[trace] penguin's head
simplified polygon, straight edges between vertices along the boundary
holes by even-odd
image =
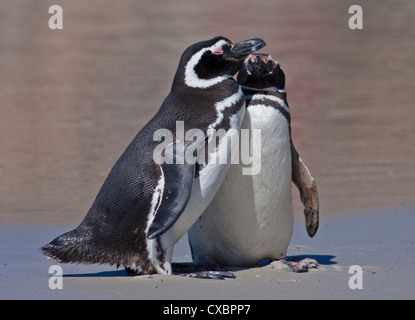
[[[196,43],[187,48],[182,55],[173,86],[182,84],[184,80],[185,86],[196,88],[206,88],[216,84],[235,75],[241,67],[247,55],[260,49],[266,45],[264,41],[257,38],[234,43],[225,37],[216,37],[212,39]]]
[[[251,88],[260,89],[276,88],[281,90],[285,88],[285,75],[278,62],[268,54],[252,54],[246,58],[238,74],[237,81],[240,85]]]

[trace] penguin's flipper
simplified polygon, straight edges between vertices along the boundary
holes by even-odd
[[[299,155],[291,141],[292,165],[292,180],[300,192],[300,196],[302,203],[303,201],[306,227],[308,235],[312,237],[316,234],[319,224],[319,203],[318,196],[317,187],[316,183],[309,170]]]
[[[173,152],[173,158],[173,163],[169,164],[165,163],[161,164],[160,166],[164,179],[164,188],[162,194],[161,202],[158,208],[153,221],[148,230],[147,237],[149,239],[153,239],[161,235],[169,229],[177,220],[186,207],[191,195],[195,176],[196,164],[188,163],[185,158],[186,149],[191,143],[186,141],[184,144],[183,152],[174,152],[173,151],[176,145],[172,145],[166,149],[166,154],[169,152]]]

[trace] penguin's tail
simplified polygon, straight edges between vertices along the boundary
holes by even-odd
[[[91,253],[88,247],[88,242],[85,236],[80,236],[80,235],[77,229],[75,229],[57,237],[49,243],[42,247],[41,250],[46,256],[48,259],[56,261],[60,263],[93,263],[93,262],[90,256]]]

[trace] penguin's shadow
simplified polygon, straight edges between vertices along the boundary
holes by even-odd
[[[129,274],[123,269],[124,270],[119,270],[105,271],[90,273],[68,274],[64,274],[63,277],[69,277],[67,278],[74,277],[92,277],[90,278],[97,277],[122,277],[129,276]]]
[[[118,269],[120,270],[104,271],[91,273],[69,274],[64,274],[63,277],[92,277],[116,277],[137,276],[134,274],[129,274],[123,269]],[[333,260],[337,256],[329,255],[296,255],[294,256],[287,256],[287,260],[292,261],[299,261],[307,258],[316,260],[319,265],[331,265],[339,263]],[[187,273],[192,267],[199,268],[192,263],[173,263],[173,266],[176,272],[185,270]],[[227,268],[231,271],[235,271],[253,268],[257,267],[266,266],[273,261],[267,260],[263,260],[259,262],[254,266],[250,267]],[[195,270],[190,270],[190,271],[195,271]]]

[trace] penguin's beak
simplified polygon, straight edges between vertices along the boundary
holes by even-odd
[[[256,70],[258,61],[258,55],[254,55],[250,54],[245,60],[244,63],[244,67],[248,74],[250,75]]]
[[[266,44],[263,40],[258,38],[254,38],[254,39],[247,40],[235,43],[234,42],[234,46],[231,51],[230,56],[232,58],[238,59],[246,57],[247,55],[260,49],[263,48]]]
[[[261,59],[264,71],[263,72],[267,71],[268,73],[272,73],[274,69],[275,68],[277,67],[279,63],[274,59],[273,59],[271,55],[263,54],[258,54],[259,58]]]
[[[278,63],[277,61],[273,59],[270,55],[266,54],[252,54],[247,57],[244,62],[244,66],[248,73],[249,74],[254,74],[252,73],[256,72],[259,74],[263,74],[272,73],[275,67],[277,67]]]

